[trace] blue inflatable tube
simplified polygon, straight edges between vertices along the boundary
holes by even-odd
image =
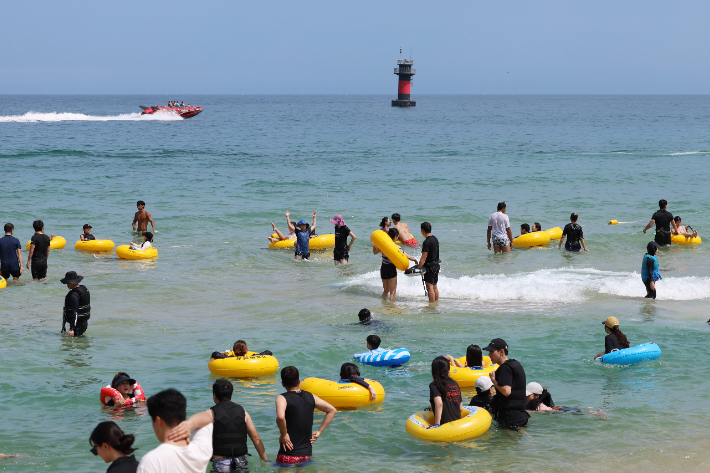
[[[597,360],[603,363],[610,364],[621,365],[637,363],[642,361],[658,359],[661,355],[661,348],[655,343],[645,343],[640,345],[612,352],[604,355]]]
[[[368,353],[355,354],[354,357],[356,359],[361,363],[373,366],[380,367],[398,366],[408,362],[410,359],[410,352],[404,348],[393,350],[387,350],[379,352],[366,352]]]

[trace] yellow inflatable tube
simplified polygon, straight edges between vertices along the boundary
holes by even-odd
[[[309,240],[309,250],[320,250],[330,248],[335,246],[335,234],[327,234],[315,237],[314,237]],[[291,239],[287,240],[283,240],[273,243],[269,243],[268,248],[290,248],[295,246],[296,239]]]
[[[554,227],[544,232],[549,235],[551,240],[560,240],[562,236],[563,232],[561,228],[559,227]]]
[[[540,232],[535,232],[529,233],[516,237],[513,241],[513,247],[528,247],[541,246],[545,245],[549,243],[551,239],[550,235],[546,232],[542,231]]]
[[[485,409],[471,406],[466,406],[461,411],[462,419],[447,423],[437,428],[428,429],[427,427],[434,423],[434,415],[433,411],[426,411],[418,412],[410,416],[406,422],[405,427],[408,433],[425,440],[442,441],[455,441],[462,440],[478,436],[486,432],[490,427],[492,421],[492,417]]]
[[[309,377],[301,382],[301,389],[309,392],[319,397],[327,402],[337,408],[354,408],[383,402],[385,395],[385,391],[382,385],[377,381],[366,379],[366,382],[374,388],[376,393],[376,400],[370,401],[370,393],[368,389],[355,383],[349,382],[336,382],[317,378]]]
[[[129,245],[121,245],[116,248],[116,254],[118,258],[123,259],[135,260],[148,259],[158,259],[158,251],[155,247],[151,247],[147,249],[143,250],[137,250],[131,249]]]
[[[387,233],[382,230],[375,230],[371,235],[370,239],[373,245],[377,248],[399,269],[403,271],[409,269],[409,261],[403,252],[401,248],[394,243]]]
[[[0,277],[0,289],[2,289],[6,287],[7,283],[5,279],[1,276]]]
[[[60,236],[56,236],[51,240],[50,245],[50,250],[58,249],[62,249],[64,248],[66,244],[66,240],[64,237]],[[31,247],[31,240],[27,242],[26,249],[29,251]]]
[[[690,238],[692,237],[686,237],[682,235],[671,235],[671,242],[674,244],[685,245],[698,244],[702,244],[702,239],[699,237]]]
[[[263,376],[269,375],[274,373],[279,369],[279,364],[276,358],[270,355],[261,355],[256,352],[249,351],[245,356],[236,357],[232,356],[222,359],[217,359],[211,358],[208,363],[208,368],[211,373],[222,376],[238,378],[243,378]],[[232,350],[227,355],[233,355]]]
[[[95,239],[97,240],[81,241],[77,241],[75,244],[75,250],[89,252],[108,252],[114,249],[114,242],[110,240],[103,240]]]
[[[618,220],[610,220],[608,223],[608,225],[618,225]]]
[[[496,371],[499,365],[493,364],[488,356],[484,356],[483,359],[486,365],[486,367],[482,369],[478,369],[474,370],[467,367],[463,368],[456,367],[452,365],[450,369],[450,377],[456,381],[460,387],[474,387],[477,379],[482,376],[488,376],[491,372]],[[457,360],[463,364],[466,364],[466,357],[464,356]]]

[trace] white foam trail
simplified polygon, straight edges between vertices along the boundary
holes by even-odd
[[[59,112],[41,113],[43,112],[28,112],[23,115],[0,116],[0,123],[5,122],[17,122],[21,123],[38,122],[86,121],[157,121],[172,121],[183,120],[183,118],[173,113],[167,112],[159,112],[148,115],[141,115],[141,113],[132,113],[109,116],[96,116],[77,113]]]
[[[646,292],[638,272],[614,272],[589,269],[543,269],[532,272],[508,275],[498,274],[467,276],[453,279],[440,274],[438,285],[441,299],[470,300],[489,302],[578,303],[600,294],[621,297],[643,298]],[[667,277],[657,283],[658,300],[701,300],[710,298],[710,278],[702,277]],[[419,299],[424,297],[421,279],[404,276],[400,273],[398,277],[397,297],[407,299]],[[349,287],[360,287],[368,292],[379,295],[382,291],[381,281],[378,270],[351,278],[344,286]]]
[[[700,150],[698,151],[684,152],[670,153],[670,156],[682,156],[687,155],[702,154],[707,153],[709,152],[704,150]]]

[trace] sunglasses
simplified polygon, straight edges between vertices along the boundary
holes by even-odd
[[[90,445],[93,447],[89,450],[94,456],[98,456],[97,445],[96,447],[90,439]]]

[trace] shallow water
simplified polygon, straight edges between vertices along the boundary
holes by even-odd
[[[187,396],[189,414],[210,407],[212,379],[206,365],[210,353],[244,337],[253,350],[272,349],[282,366],[295,365],[306,376],[336,379],[341,364],[363,350],[366,335],[378,332],[385,347],[408,347],[413,359],[401,370],[361,367],[364,376],[380,380],[388,393],[383,404],[339,414],[315,446],[315,462],[306,471],[609,471],[704,471],[710,463],[707,434],[710,381],[696,369],[709,359],[710,254],[704,245],[661,249],[658,301],[645,300],[638,270],[650,235],[640,233],[662,197],[669,200],[669,210],[704,234],[708,205],[710,97],[702,96],[421,96],[415,109],[391,109],[388,96],[219,96],[177,97],[206,108],[204,114],[189,120],[138,116],[138,104],[153,105],[156,96],[0,96],[0,183],[4,192],[1,219],[15,223],[15,235],[24,243],[32,236],[31,221],[41,217],[48,232],[66,236],[67,248],[51,252],[48,281],[33,284],[27,271],[20,282],[0,291],[0,420],[0,453],[20,453],[28,456],[0,461],[6,471],[103,471],[104,464],[88,452],[88,435],[98,422],[113,418],[137,437],[138,457],[157,445],[145,408],[111,411],[99,405],[98,392],[121,369],[138,379],[148,394],[174,386]],[[425,443],[404,432],[405,418],[428,404],[429,362],[439,354],[463,354],[468,343],[485,344],[494,337],[504,337],[529,377],[550,389],[556,404],[604,410],[605,416],[535,413],[524,434],[512,435],[494,428],[479,438],[452,444]],[[427,305],[419,279],[400,276],[396,304],[380,301],[379,256],[372,255],[368,237],[382,216],[398,211],[413,229],[427,219],[441,242],[440,305]],[[495,256],[484,247],[487,219],[499,200],[506,200],[515,235],[521,222],[563,227],[572,211],[578,212],[590,252],[571,255],[552,247]],[[340,212],[357,237],[349,266],[334,267],[328,251],[306,262],[294,262],[292,252],[265,249],[271,221],[282,229],[287,207],[298,220],[317,210],[319,234],[332,230],[328,219]],[[138,262],[78,253],[72,249],[84,223],[91,223],[95,236],[124,244],[131,240],[131,222],[137,199],[144,199],[157,224],[158,261]],[[279,448],[273,397],[282,390],[276,376],[235,382],[235,399],[249,411],[272,459]],[[632,344],[654,341],[664,350],[660,360],[627,367],[601,366],[591,360],[603,347],[602,319],[616,315]],[[70,269],[83,274],[92,296],[92,316],[86,336],[72,341],[59,333],[65,287],[57,281]],[[360,308],[368,307],[386,325],[372,329],[352,324]],[[252,456],[253,471],[272,471]]]

